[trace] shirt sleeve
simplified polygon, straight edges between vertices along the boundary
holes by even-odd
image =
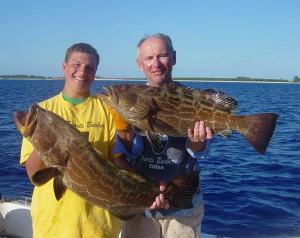
[[[208,155],[210,147],[211,141],[212,140],[206,140],[206,144],[204,148],[202,150],[195,152],[193,151],[189,148],[188,147],[186,142],[186,149],[189,154],[194,158],[198,159],[197,160],[206,158]]]
[[[108,110],[106,105],[102,103],[100,104],[102,107],[103,111],[100,111],[100,113],[104,113],[104,114],[106,117],[107,128],[108,144],[108,155],[110,159],[112,159],[119,156],[117,155],[119,154],[114,153],[113,149],[115,141],[116,130],[115,126],[115,122],[111,114]],[[97,146],[96,148],[98,149]]]
[[[29,140],[24,137],[23,138],[21,149],[20,164],[23,165],[24,165],[25,162],[32,153],[34,149],[33,146]]]
[[[113,152],[116,153],[120,154],[120,153],[125,155],[129,158],[132,157],[136,157],[142,154],[143,150],[144,150],[144,146],[142,137],[139,135],[135,135],[133,142],[132,149],[131,153],[127,150],[121,141],[118,135],[116,137],[115,143],[113,148]]]

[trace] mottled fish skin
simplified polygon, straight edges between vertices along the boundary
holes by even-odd
[[[274,113],[264,113],[252,115],[241,116],[232,114],[237,105],[237,101],[233,98],[228,96],[224,93],[213,89],[209,89],[201,90],[185,87],[175,81],[158,87],[154,87],[138,84],[128,84],[109,86],[103,88],[107,91],[98,95],[101,100],[105,102],[108,106],[112,107],[128,122],[148,134],[160,134],[177,137],[182,137],[187,136],[187,129],[194,127],[195,122],[202,120],[206,126],[210,127],[215,134],[220,134],[226,136],[227,132],[236,131],[241,133],[256,150],[261,153],[265,153],[276,126],[278,115]]]
[[[103,207],[119,218],[126,220],[138,214],[142,214],[155,200],[156,196],[160,193],[159,184],[152,181],[138,174],[118,169],[111,163],[102,156],[100,152],[95,151],[84,135],[82,134],[73,126],[54,113],[43,109],[37,105],[32,105],[28,113],[20,112],[16,112],[14,116],[15,123],[21,134],[26,136],[31,142],[36,150],[40,153],[41,157],[47,168],[39,171],[32,176],[31,180],[36,185],[42,185],[54,177],[54,192],[58,200],[62,197],[66,188],[70,189],[88,201],[96,205]],[[191,201],[198,188],[198,182],[199,172],[192,172],[178,179],[181,180],[177,185],[174,183],[166,190],[165,195],[175,207],[184,208],[190,208],[192,205]],[[184,182],[182,187],[180,182]]]

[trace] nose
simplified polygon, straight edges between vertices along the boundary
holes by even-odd
[[[156,67],[158,67],[161,63],[159,58],[158,57],[154,57],[152,61],[152,65]]]
[[[91,73],[91,68],[87,65],[82,64],[79,68],[78,72],[79,71],[81,74],[85,75],[83,74],[87,74]]]

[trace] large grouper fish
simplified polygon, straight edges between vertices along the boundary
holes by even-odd
[[[28,112],[16,112],[14,115],[15,124],[22,135],[30,140],[36,150],[47,167],[35,173],[30,180],[37,186],[42,185],[54,178],[53,188],[57,201],[62,197],[66,188],[71,190],[89,202],[104,208],[117,217],[124,220],[134,217],[135,215],[144,213],[145,208],[149,207],[160,193],[159,184],[148,179],[136,173],[118,169],[99,152],[95,150],[84,135],[72,125],[54,113],[43,109],[37,105],[32,105]],[[198,188],[199,172],[192,171],[174,179],[164,192],[165,197],[169,200],[170,205],[179,208],[192,208],[192,199]]]
[[[186,87],[177,82],[164,83],[159,87],[155,87],[139,84],[127,84],[108,86],[104,86],[104,91],[98,94],[99,98],[116,111],[126,121],[130,124],[139,129],[140,132],[145,134],[151,143],[155,146],[159,145],[159,135],[166,135],[176,137],[186,137],[188,128],[193,128],[196,121],[204,121],[205,125],[211,128],[214,134],[219,134],[228,137],[232,131],[236,131],[242,134],[253,147],[259,152],[264,154],[270,141],[276,126],[278,115],[274,113],[264,113],[252,115],[234,115],[233,111],[237,108],[237,101],[224,93],[213,89],[207,89],[203,90]]]

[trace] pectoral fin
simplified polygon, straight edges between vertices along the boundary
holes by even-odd
[[[166,134],[171,135],[180,135],[180,132],[175,128],[169,124],[163,121],[156,118],[149,118],[149,122],[148,120],[151,130],[152,128],[153,132],[163,131],[167,131],[168,133]]]
[[[148,115],[152,113],[152,111],[156,106],[157,105],[152,105],[152,100],[151,102],[145,101],[139,101],[139,104],[136,106],[126,110],[127,111],[120,114],[125,114],[127,118],[128,118],[132,121],[141,120],[148,118]]]
[[[138,107],[135,107],[126,112],[127,116],[132,120],[130,121],[136,121],[147,120],[150,128],[151,128],[152,132],[154,132],[154,123],[156,119],[156,115],[157,113],[160,109],[154,99],[151,99],[151,101],[140,101],[138,105]]]
[[[156,151],[159,150],[161,143],[161,138],[159,134],[152,134],[147,131],[145,131],[146,138],[147,138],[150,143],[153,149],[154,147]]]
[[[60,171],[56,168],[52,167],[48,167],[40,170],[33,174],[31,178],[32,183],[37,186],[40,186],[46,183],[53,178],[60,174]]]
[[[53,187],[56,199],[58,202],[61,199],[64,194],[66,190],[66,187],[63,182],[60,176],[58,176],[54,178],[54,180]]]
[[[61,176],[61,172],[58,168],[52,167],[47,167],[49,168],[45,168],[36,172],[31,178],[32,183],[37,186],[40,186],[46,183],[52,179],[53,178],[54,178],[53,187],[56,199],[57,199],[57,202],[62,197],[66,189],[66,187],[63,183]]]

